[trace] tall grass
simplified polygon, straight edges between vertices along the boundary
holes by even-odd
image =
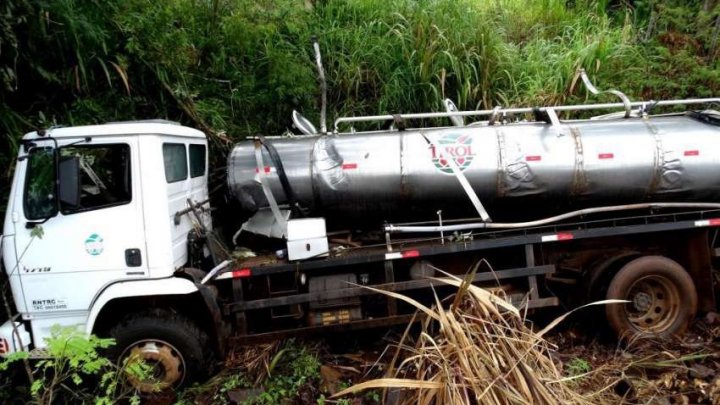
[[[416,317],[422,317],[419,333],[411,330],[410,325],[392,350],[395,354],[389,364],[384,377],[363,382],[336,393],[334,398],[371,388],[385,388],[385,398],[393,396],[397,405],[424,404],[573,404],[616,403],[620,398],[606,391],[617,382],[597,384],[604,389],[581,394],[563,373],[554,353],[558,349],[544,339],[545,334],[570,314],[561,316],[540,331],[534,331],[524,317],[525,310],[510,303],[502,288],[484,289],[468,283],[481,265],[481,261],[462,279],[444,272],[445,277],[434,278],[438,282],[458,287],[456,295],[442,299],[435,294],[435,305],[427,306],[404,295],[382,290],[377,291],[408,304],[416,309]],[[624,301],[608,300],[594,303],[616,305]]]
[[[587,95],[571,85],[576,69],[583,66],[602,87],[620,87],[635,97],[658,94],[678,96],[705,95],[720,88],[715,59],[699,63],[693,44],[709,40],[706,30],[686,39],[688,47],[673,50],[660,41],[646,44],[640,41],[646,32],[648,10],[623,6],[607,0],[327,0],[323,1],[175,0],[160,2],[141,0],[94,2],[23,0],[27,12],[48,16],[45,20],[18,26],[31,48],[33,60],[23,61],[36,73],[33,78],[19,77],[16,93],[43,98],[43,80],[54,84],[51,92],[68,91],[72,97],[60,104],[53,97],[19,103],[4,96],[2,101],[25,118],[40,110],[51,112],[58,122],[77,124],[111,119],[159,117],[179,119],[196,126],[224,131],[237,139],[255,132],[280,133],[290,125],[290,110],[299,109],[316,121],[318,94],[310,44],[312,34],[320,38],[329,82],[331,115],[438,110],[444,97],[452,98],[461,109],[500,105],[539,104],[580,101]],[[696,5],[673,0],[676,6],[662,5],[670,17],[657,24],[657,36],[691,20]],[[0,124],[7,130],[25,129],[22,121],[0,117]],[[703,27],[711,25],[716,11],[697,19]],[[10,67],[8,52],[2,52],[0,62]],[[669,75],[678,85],[667,84]]]

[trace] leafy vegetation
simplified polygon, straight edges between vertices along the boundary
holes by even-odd
[[[580,376],[591,371],[593,366],[585,359],[581,358],[574,358],[566,364],[566,374],[571,377]]]
[[[318,388],[321,380],[321,363],[319,359],[316,346],[291,339],[276,346],[276,350],[257,353],[250,351],[255,355],[250,363],[257,363],[256,369],[248,368],[247,361],[242,361],[243,365],[238,368],[230,366],[206,384],[187,389],[181,396],[177,404],[205,403],[226,404],[233,402],[230,398],[233,392],[246,391],[244,398],[234,401],[247,405],[267,405],[283,403],[314,403],[318,401],[324,404],[324,397]],[[264,357],[264,361],[256,362],[257,357]],[[263,370],[258,376],[258,367]]]
[[[97,405],[112,404],[123,399],[132,404],[140,404],[140,398],[134,389],[129,386],[124,377],[128,373],[140,379],[145,379],[151,375],[152,368],[144,362],[134,361],[118,367],[102,355],[102,351],[114,344],[114,340],[87,336],[76,328],[55,326],[46,340],[46,358],[34,362],[32,374],[27,376],[30,389],[24,389],[19,375],[15,375],[11,384],[6,384],[0,392],[0,397],[9,402],[22,400],[26,403],[46,404],[67,403],[86,403],[91,402]],[[21,361],[28,359],[29,354],[25,352],[16,352],[0,360],[0,372],[6,375],[7,371]]]

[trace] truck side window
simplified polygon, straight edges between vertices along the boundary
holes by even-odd
[[[165,172],[166,182],[171,183],[187,179],[188,173],[188,168],[185,144],[167,143],[163,143],[163,153]]]
[[[66,147],[60,150],[60,159],[75,157],[79,159],[80,196],[79,205],[75,207],[61,207],[63,214],[68,214],[119,205],[129,203],[132,198],[130,154],[130,147],[126,144],[105,144],[103,145],[86,145]]]
[[[191,178],[199,177],[205,174],[206,166],[206,147],[203,145],[198,145],[193,144],[189,145],[190,167],[190,174]]]
[[[44,219],[55,215],[56,211],[55,185],[56,175],[53,149],[48,147],[40,147],[30,149],[28,158],[23,205],[26,218],[30,220]]]

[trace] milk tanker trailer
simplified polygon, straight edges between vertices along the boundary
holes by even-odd
[[[378,299],[358,283],[421,296],[438,269],[462,275],[478,259],[486,259],[495,270],[476,273],[475,280],[496,287],[500,284],[512,300],[533,307],[558,305],[558,295],[576,304],[607,298],[629,299],[630,305],[607,305],[606,316],[616,333],[641,332],[669,335],[682,332],[699,308],[710,311],[715,308],[711,269],[715,258],[716,229],[720,196],[720,116],[714,111],[649,116],[647,107],[679,103],[670,101],[657,103],[631,103],[626,112],[586,120],[559,121],[557,112],[609,107],[605,105],[483,111],[474,114],[490,116],[489,120],[466,125],[436,128],[403,128],[404,120],[443,116],[437,113],[349,119],[394,121],[394,128],[382,131],[315,134],[278,138],[259,138],[238,143],[228,158],[228,186],[249,218],[236,238],[248,233],[287,239],[287,249],[239,262],[235,275],[251,277],[286,274],[284,292],[274,296],[270,286],[260,295],[236,304],[233,308],[248,314],[267,307],[271,316],[282,307],[281,317],[312,326],[401,320],[398,304],[390,299]],[[542,121],[508,122],[507,115],[527,113],[542,117]],[[219,277],[233,277],[230,271]]]
[[[275,251],[240,261],[234,270],[221,270],[219,278],[245,278],[245,284],[255,285],[254,277],[265,277],[267,284],[260,294],[243,287],[243,301],[230,306],[252,324],[253,310],[288,322],[287,327],[371,325],[404,320],[408,309],[391,299],[379,297],[362,285],[406,293],[420,300],[428,297],[426,287],[443,285],[430,279],[444,273],[463,274],[482,258],[489,264],[474,276],[477,283],[503,290],[508,299],[531,308],[558,305],[561,298],[573,306],[604,298],[629,300],[629,304],[610,304],[603,311],[616,334],[648,333],[666,336],[682,333],[699,310],[715,310],[715,293],[712,275],[720,213],[720,113],[709,109],[651,115],[651,110],[671,106],[718,103],[718,99],[631,102],[623,93],[613,90],[620,103],[459,112],[450,100],[445,101],[447,112],[338,118],[333,131],[319,130],[295,112],[294,122],[304,135],[256,138],[238,143],[228,157],[228,188],[241,207],[237,210],[249,218],[233,238],[240,245],[248,234],[262,235],[262,240],[288,240]],[[621,110],[586,119],[560,120],[559,115],[606,109]],[[412,122],[449,119],[452,126],[410,128]],[[355,131],[356,123],[380,123],[384,130]],[[274,294],[271,280],[285,274],[282,291]],[[580,75],[590,92],[598,93],[582,70]],[[465,124],[465,118],[482,116],[481,120]]]
[[[23,349],[41,357],[54,325],[79,326],[86,332],[116,338],[111,355],[144,359],[156,366],[149,381],[131,380],[140,391],[172,388],[207,375],[214,358],[222,358],[229,343],[322,330],[345,330],[407,322],[415,317],[413,308],[377,290],[395,291],[432,305],[434,293],[446,295],[454,291],[439,279],[450,274],[466,277],[525,308],[553,307],[563,302],[570,307],[605,298],[628,300],[622,304],[609,304],[588,318],[604,317],[617,334],[677,335],[683,332],[699,311],[716,311],[713,269],[720,251],[720,113],[710,110],[720,99],[667,100],[656,102],[633,102],[616,92],[623,102],[618,103],[459,112],[446,100],[446,112],[339,118],[330,132],[294,114],[294,122],[302,134],[278,137],[260,137],[238,143],[228,157],[227,185],[237,204],[231,214],[245,221],[227,242],[212,227],[227,221],[212,220],[209,207],[207,140],[202,132],[168,122],[147,121],[40,130],[23,136],[2,234],[2,258],[18,315],[0,326],[0,355]],[[559,119],[565,115],[602,111],[608,114],[586,119]],[[383,129],[356,132],[357,123]],[[680,107],[689,110],[651,115]],[[597,91],[582,74],[591,93]]]

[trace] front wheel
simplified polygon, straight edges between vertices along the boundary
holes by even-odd
[[[646,256],[634,260],[625,265],[614,277],[608,287],[607,299],[620,299],[630,301],[626,304],[607,304],[606,315],[609,323],[618,336],[625,337],[639,334],[666,337],[682,334],[695,316],[697,309],[697,294],[692,278],[677,262],[662,256]]]
[[[129,383],[140,392],[146,394],[173,389],[191,382],[206,378],[211,367],[212,356],[207,334],[198,329],[190,320],[172,312],[161,310],[154,310],[131,315],[110,330],[110,335],[116,342],[110,352],[111,358],[117,359],[120,365],[138,358],[151,367],[150,375],[146,379],[141,379],[131,373],[127,373]]]

